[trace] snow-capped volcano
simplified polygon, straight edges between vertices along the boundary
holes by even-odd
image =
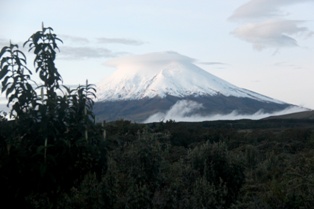
[[[94,107],[94,112],[97,120],[109,120],[126,119],[138,122],[172,119],[178,115],[180,115],[179,119],[188,121],[193,116],[195,122],[195,115],[200,120],[208,120],[209,116],[217,113],[221,119],[223,115],[233,114],[249,115],[266,113],[268,114],[283,110],[295,106],[236,86],[196,66],[193,59],[174,52],[162,52],[160,53],[153,53],[144,55],[113,59],[108,64],[118,69],[112,75],[97,85],[97,101]]]
[[[190,60],[182,59],[182,55],[172,52],[166,52],[164,53],[155,53],[144,55],[145,62],[134,63],[134,60],[125,59],[122,63],[115,65],[118,69],[112,76],[98,85],[98,101],[105,101],[135,100],[158,97],[163,98],[167,96],[181,97],[194,96],[211,96],[218,95],[231,96],[245,98],[249,98],[261,101],[283,103],[279,101],[233,85],[215,76],[193,64]],[[116,64],[113,60],[112,65]]]

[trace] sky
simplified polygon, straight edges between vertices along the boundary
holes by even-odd
[[[73,85],[84,84],[87,78],[89,83],[97,84],[112,74],[116,69],[110,64],[110,60],[132,55],[141,55],[149,53],[170,51],[175,52],[194,61],[197,66],[233,84],[285,102],[308,108],[314,109],[314,0],[164,0],[117,0],[113,1],[101,0],[0,0],[0,47],[8,45],[10,41],[17,44],[22,48],[23,43],[34,33],[41,29],[42,23],[47,27],[52,27],[57,36],[64,41],[59,46],[61,52],[57,54],[56,63],[66,85]],[[23,49],[28,58],[28,67],[33,70],[32,61],[33,57],[27,49]]]

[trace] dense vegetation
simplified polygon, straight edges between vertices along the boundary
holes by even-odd
[[[52,28],[42,26],[42,30],[33,34],[25,43],[35,55],[34,64],[35,72],[39,76],[40,85],[32,80],[33,72],[27,68],[26,57],[17,45],[11,43],[0,51],[0,68],[1,92],[5,94],[8,100],[8,105],[11,110],[7,116],[4,112],[0,118],[0,181],[1,203],[9,208],[56,208],[59,201],[60,196],[71,190],[73,186],[81,182],[88,173],[95,173],[99,179],[106,169],[106,151],[101,130],[94,122],[94,116],[92,111],[95,88],[87,83],[83,86],[79,86],[75,89],[71,89],[66,86],[62,85],[62,78],[57,69],[54,62],[58,48],[57,44],[62,41],[54,34]],[[6,120],[8,115],[11,120]]]
[[[230,208],[234,209],[241,208],[283,209],[294,208],[313,208],[314,198],[314,120],[268,120],[252,121],[248,120],[203,122],[197,123],[179,123],[172,121],[148,124],[138,124],[122,120],[101,124],[95,124],[92,111],[94,92],[93,86],[89,84],[72,89],[62,85],[62,80],[54,64],[58,39],[51,29],[43,27],[26,42],[35,53],[35,71],[39,76],[43,84],[37,85],[31,81],[31,72],[26,66],[26,58],[15,44],[3,48],[0,54],[1,62],[0,80],[2,81],[2,90],[7,96],[11,108],[10,115],[13,120],[8,120],[4,117],[0,117],[0,192],[1,208],[30,208],[81,209],[106,208],[110,209],[127,208]]]

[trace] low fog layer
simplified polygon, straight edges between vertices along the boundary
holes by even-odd
[[[300,107],[295,106],[287,108],[283,110],[271,113],[265,113],[262,109],[253,114],[238,114],[237,111],[233,111],[228,114],[215,114],[204,116],[197,114],[190,114],[195,111],[203,108],[202,104],[198,103],[194,101],[186,100],[181,100],[175,103],[166,113],[159,112],[153,115],[143,122],[144,123],[158,122],[162,121],[173,120],[179,122],[199,122],[203,121],[226,120],[230,120],[249,119],[256,120],[264,118],[271,116],[280,115],[298,112],[306,111],[307,109]]]

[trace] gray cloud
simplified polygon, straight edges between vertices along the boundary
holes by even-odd
[[[288,15],[282,11],[281,8],[288,5],[300,3],[305,2],[314,2],[311,0],[250,0],[249,2],[243,5],[236,9],[230,18],[231,19],[247,19],[266,17],[283,16]]]
[[[119,56],[122,54],[126,54],[126,52],[114,52],[107,48],[99,47],[100,44],[112,43],[116,43],[128,45],[142,45],[143,42],[135,40],[130,39],[114,38],[98,38],[95,40],[90,40],[87,38],[75,36],[65,35],[61,35],[60,38],[64,41],[64,45],[60,44],[59,48],[61,52],[59,56],[62,59],[74,60],[75,59],[80,59],[103,58],[110,58]],[[75,44],[75,46],[72,45]]]
[[[110,50],[105,48],[84,47],[77,47],[65,46],[61,46],[60,49],[61,53],[59,54],[60,58],[65,59],[79,59],[98,58],[114,57],[117,55]]]
[[[101,47],[96,47],[92,45],[90,41],[86,38],[71,36],[65,35],[63,35],[58,38],[60,38],[65,42],[64,44],[60,43],[58,43],[58,47],[59,47],[61,53],[58,53],[58,57],[61,59],[67,60],[71,60],[99,58],[111,58],[119,56],[123,54],[128,54],[125,52],[114,52],[109,49]],[[24,48],[23,46],[24,42],[19,42],[17,43],[13,42],[13,44],[17,44],[19,46],[19,50],[20,50],[26,55],[30,53],[32,54],[32,52],[28,52],[29,48],[27,44]],[[9,46],[11,40],[0,38],[0,49],[5,46]],[[68,43],[68,41],[72,42],[73,43]],[[76,46],[72,45],[75,43]]]
[[[60,34],[60,38],[64,41],[67,42],[65,41],[69,41],[81,44],[87,44],[91,42],[86,38],[75,36],[66,35],[62,34],[61,36]]]
[[[18,45],[18,50],[19,50],[24,53],[24,55],[28,56],[26,55],[33,52],[29,52],[29,48],[27,44],[24,48],[23,45],[25,43],[20,41],[18,42],[11,41],[12,44]],[[10,40],[8,39],[1,39],[0,37],[0,51],[3,47],[8,46],[10,46]]]
[[[117,38],[109,38],[101,37],[103,38],[98,38],[98,43],[111,44],[117,44],[132,45],[136,46],[143,45],[144,43],[144,42],[136,40],[131,39]]]
[[[9,46],[10,44],[10,40],[12,44],[14,44],[18,45],[19,48],[22,52],[24,42],[18,41],[20,42],[15,42],[8,39],[0,38],[0,46],[1,48],[5,46]]]
[[[293,37],[302,34],[308,35],[310,33],[309,28],[298,26],[305,21],[283,20],[267,20],[267,21],[255,23],[250,23],[239,27],[234,30],[232,34],[239,38],[252,44],[255,49],[260,50],[267,48],[274,48],[289,47],[293,47],[298,46],[297,40]]]
[[[298,4],[307,2],[314,3],[314,0],[250,0],[249,2],[241,6],[235,10],[230,19],[235,20],[243,19],[251,21],[238,27],[232,32],[233,35],[247,42],[251,43],[254,49],[261,50],[267,48],[275,48],[277,53],[280,48],[285,47],[297,47],[298,43],[297,39],[301,35],[305,38],[310,38],[314,32],[306,27],[300,26],[307,21],[281,19],[289,15],[282,10],[286,6],[294,4]]]
[[[144,42],[137,40],[125,38],[114,38],[100,37],[102,38],[97,38],[96,41],[97,44],[116,44],[131,45],[136,46],[143,45],[144,43]],[[67,42],[68,41],[78,44],[88,44],[92,42],[94,42],[93,41],[83,37],[74,36],[62,34],[60,37],[63,41]]]

